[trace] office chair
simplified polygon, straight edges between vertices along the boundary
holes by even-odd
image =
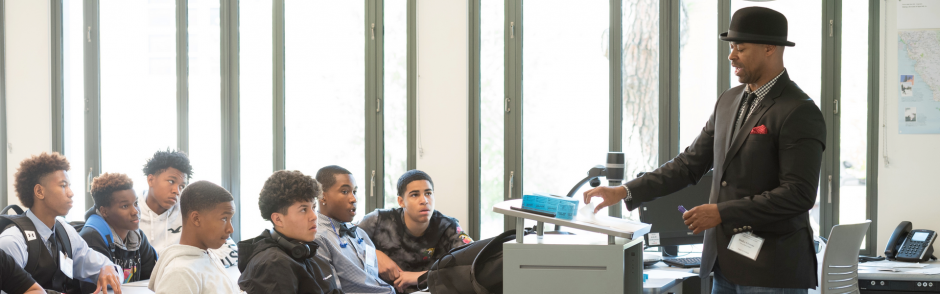
[[[825,251],[822,264],[822,270],[820,280],[820,292],[824,294],[832,293],[837,294],[858,293],[858,255],[861,243],[872,221],[868,220],[865,222],[856,224],[836,225],[832,228]]]

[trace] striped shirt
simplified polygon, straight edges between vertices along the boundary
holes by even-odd
[[[316,254],[331,264],[332,274],[338,278],[337,283],[345,293],[395,293],[394,288],[379,277],[374,244],[365,231],[357,227],[357,238],[353,238],[347,235],[340,237],[338,233],[344,223],[330,218],[318,211],[317,230],[315,241],[320,247]],[[346,244],[345,248],[340,244]],[[363,239],[361,244],[359,238]]]

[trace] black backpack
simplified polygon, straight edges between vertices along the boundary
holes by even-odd
[[[509,230],[495,237],[478,241],[453,249],[435,262],[427,273],[426,285],[419,285],[420,289],[426,287],[430,293],[484,294],[497,294],[502,293],[503,286],[502,263],[502,249],[504,242],[515,240],[516,230]]]
[[[29,240],[26,231],[37,231],[31,220],[26,216],[24,210],[17,205],[13,204],[4,208],[0,213],[0,232],[4,231],[8,228],[14,226],[19,227],[24,237],[24,240]],[[45,249],[45,246],[27,246],[28,250],[28,259],[24,267],[27,271],[31,271],[38,267],[39,250]],[[70,239],[66,237],[62,239],[66,252],[72,252],[71,248]],[[9,210],[13,210],[17,215],[8,215]],[[36,243],[42,245],[41,240]],[[28,245],[31,241],[27,241]]]
[[[9,205],[0,212],[0,232],[1,232],[13,226],[17,226],[21,231],[25,240],[27,245],[28,257],[24,267],[27,272],[33,273],[39,265],[39,260],[40,250],[47,250],[39,237],[35,235],[28,236],[26,231],[33,231],[29,234],[35,234],[36,230],[35,226],[22,209],[17,205]],[[69,257],[74,259],[71,255],[72,249],[70,241],[64,228],[56,220],[56,224],[53,229],[58,236],[67,236],[61,239],[63,247]],[[68,293],[78,293],[80,288],[78,279],[73,279],[68,287]],[[13,210],[17,215],[8,215],[9,210]],[[46,292],[54,292],[51,289]],[[29,240],[31,236],[33,240]]]

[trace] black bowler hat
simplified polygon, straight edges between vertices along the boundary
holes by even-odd
[[[786,17],[779,12],[772,9],[761,7],[747,7],[737,10],[734,14],[731,20],[728,32],[720,34],[720,39],[724,41],[734,42],[764,44],[795,47],[795,43],[787,41],[788,25]]]

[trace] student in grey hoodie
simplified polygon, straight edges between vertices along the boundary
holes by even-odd
[[[232,195],[222,187],[207,181],[197,181],[185,189],[180,197],[180,206],[183,217],[181,236],[179,244],[170,245],[162,252],[151,277],[148,288],[158,294],[165,293],[179,294],[177,293],[206,294],[222,293],[227,294],[240,292],[238,285],[227,274],[223,266],[206,250],[217,249],[225,244],[233,230],[231,222],[235,209]]]
[[[92,249],[106,256],[124,270],[120,273],[123,283],[126,283],[149,279],[157,259],[157,255],[154,249],[139,228],[139,212],[136,196],[133,189],[133,182],[127,175],[118,173],[105,173],[94,179],[91,189],[95,204],[91,209],[91,214],[86,214],[86,224],[79,234]],[[96,284],[82,282],[82,291],[87,293],[95,290]]]

